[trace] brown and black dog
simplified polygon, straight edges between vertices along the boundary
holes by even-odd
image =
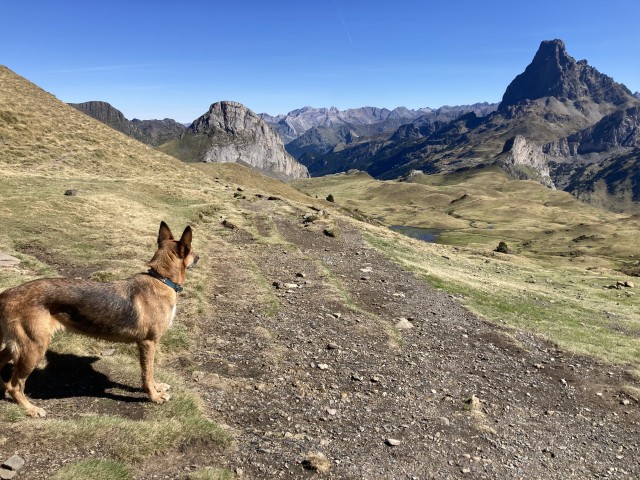
[[[0,346],[5,345],[0,352],[0,370],[12,359],[13,367],[11,378],[6,384],[6,389],[27,414],[34,417],[45,417],[45,411],[29,402],[24,393],[26,379],[43,358],[53,334],[58,330],[63,329],[114,342],[138,343],[143,387],[152,402],[160,404],[170,400],[169,385],[154,382],[154,356],[157,343],[172,322],[176,312],[177,293],[182,290],[186,269],[198,262],[198,256],[191,250],[192,230],[187,226],[179,240],[175,240],[167,224],[161,221],[157,242],[158,248],[148,265],[150,270],[125,280],[107,283],[59,278],[48,278],[32,281],[7,290],[0,294]]]

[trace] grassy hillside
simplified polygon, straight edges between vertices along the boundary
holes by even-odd
[[[159,363],[165,365],[191,345],[200,320],[210,309],[204,294],[212,279],[207,270],[208,245],[214,233],[198,226],[213,221],[222,205],[215,193],[225,190],[225,186],[207,178],[200,172],[121,134],[66,105],[3,67],[0,71],[0,206],[0,250],[23,260],[18,267],[0,270],[0,288],[4,289],[37,277],[62,275],[107,280],[124,277],[142,271],[153,253],[159,222],[165,219],[178,235],[187,223],[196,226],[195,248],[203,255],[205,267],[190,274],[188,292],[181,301],[180,325],[164,338]],[[174,398],[166,410],[144,403],[131,420],[129,410],[119,407],[121,402],[106,399],[98,410],[103,414],[85,414],[58,407],[45,422],[34,423],[23,418],[19,409],[10,402],[0,402],[0,424],[4,433],[19,431],[22,439],[13,446],[32,443],[54,444],[60,458],[73,457],[73,452],[98,442],[119,465],[138,464],[140,469],[159,454],[168,452],[187,442],[204,442],[219,450],[229,444],[230,436],[204,415],[199,397],[186,388],[182,378],[159,366],[157,373],[175,387]],[[78,371],[81,367],[70,355],[90,356],[93,374],[119,378],[124,385],[139,385],[139,368],[134,347],[110,344],[63,333],[55,337],[48,361],[56,363],[56,370]],[[98,470],[100,478],[108,478],[108,471]],[[111,348],[116,348],[112,355],[101,355]],[[73,196],[63,194],[72,189],[78,192]]]
[[[512,180],[497,167],[490,167],[479,171],[445,175],[415,175],[407,182],[377,181],[365,173],[330,176],[296,181],[294,185],[311,195],[324,198],[331,193],[337,204],[375,219],[387,226],[406,225],[438,230],[439,243],[480,248],[495,248],[499,241],[505,241],[515,253],[552,265],[570,263],[586,263],[595,258],[612,268],[622,268],[637,261],[638,248],[635,239],[640,223],[639,216],[612,213],[586,205],[565,192],[549,189],[533,181]]]

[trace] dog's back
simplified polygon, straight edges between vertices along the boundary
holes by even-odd
[[[58,278],[54,279],[41,279],[29,282],[5,291],[0,296],[0,324],[5,325],[5,336],[11,339],[13,330],[20,327],[28,334],[46,328],[52,333],[61,327],[91,336],[114,341],[134,341],[138,330],[138,314],[136,310],[135,299],[145,290],[144,285],[134,279],[110,283]]]

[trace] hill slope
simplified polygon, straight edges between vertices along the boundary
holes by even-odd
[[[9,399],[0,400],[0,460],[17,453],[27,462],[19,475],[24,478],[81,478],[109,478],[116,471],[131,478],[231,477],[236,472],[250,478],[305,478],[327,456],[328,478],[458,477],[464,472],[496,478],[511,477],[516,470],[538,478],[612,476],[638,477],[639,381],[626,371],[638,362],[637,300],[622,290],[601,288],[620,277],[606,258],[541,266],[526,256],[497,254],[482,246],[456,247],[419,243],[376,225],[346,216],[340,206],[313,198],[237,164],[186,164],[143,145],[85,116],[4,68],[0,70],[0,249],[22,259],[20,266],[0,269],[1,289],[35,277],[60,274],[106,281],[142,271],[154,247],[157,225],[162,218],[177,230],[189,222],[194,228],[194,247],[202,256],[197,268],[190,270],[174,326],[163,340],[157,368],[159,378],[173,385],[172,401],[162,406],[149,405],[139,387],[139,369],[134,351],[126,346],[90,340],[70,334],[57,334],[46,360],[27,382],[27,393],[51,415],[38,422],[24,418]],[[461,305],[461,301],[500,325],[486,322]],[[561,348],[529,332],[533,330],[563,344]],[[65,189],[77,189],[77,195],[63,195]],[[0,372],[6,381],[11,365]],[[451,291],[437,291],[429,283]]]

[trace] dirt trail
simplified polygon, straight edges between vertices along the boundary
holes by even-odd
[[[306,228],[274,212],[256,212],[259,233],[284,239],[282,244],[255,242],[243,230],[234,230],[229,243],[239,250],[236,259],[220,252],[214,293],[215,311],[195,358],[197,387],[213,417],[227,424],[236,433],[237,449],[219,460],[232,469],[240,468],[246,478],[303,478],[317,475],[302,465],[310,452],[322,452],[332,464],[326,478],[380,479],[425,478],[636,478],[640,477],[640,418],[637,401],[622,394],[620,386],[634,382],[620,369],[569,355],[527,333],[508,333],[475,317],[448,294],[436,291],[365,244],[357,231],[347,224],[339,224],[339,238],[326,237],[319,228]],[[394,326],[402,320],[413,328],[399,330]]]

